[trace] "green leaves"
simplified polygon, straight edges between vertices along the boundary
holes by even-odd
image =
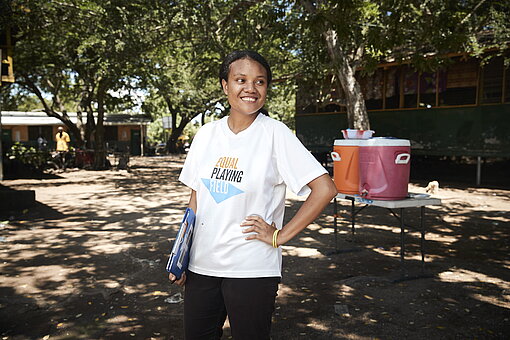
[[[2,3],[0,21],[17,28],[15,52],[16,73],[22,84],[33,82],[42,92],[58,96],[63,107],[75,107],[87,101],[89,110],[97,107],[98,83],[108,84],[104,100],[107,110],[130,110],[135,104],[130,96],[118,94],[141,91],[151,98],[160,97],[150,105],[162,105],[156,112],[172,112],[185,122],[220,101],[226,106],[217,78],[218,67],[223,57],[233,49],[252,49],[261,52],[274,68],[275,87],[270,94],[268,107],[286,119],[292,115],[296,79],[318,85],[335,67],[327,51],[323,33],[333,29],[338,37],[336,44],[353,70],[361,68],[369,74],[381,62],[390,58],[399,61],[410,59],[416,67],[424,70],[438,67],[443,63],[438,59],[424,59],[425,55],[460,51],[483,57],[487,48],[503,51],[510,40],[508,3],[503,1],[470,0],[456,1],[428,0],[384,0],[380,1],[362,0],[255,0],[245,1],[223,0],[184,0],[180,1],[158,0],[68,0],[50,1],[12,0]]]

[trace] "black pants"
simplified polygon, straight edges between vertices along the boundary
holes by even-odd
[[[270,339],[271,318],[274,308],[280,277],[254,278],[224,278],[201,275],[188,271],[185,285],[184,314],[185,338],[189,340],[202,339],[220,339],[222,335],[222,327],[228,314],[232,333],[234,340],[265,339]]]

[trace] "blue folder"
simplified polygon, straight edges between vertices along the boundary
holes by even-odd
[[[195,213],[191,208],[187,208],[184,215],[179,231],[175,240],[173,246],[166,268],[167,271],[175,275],[179,280],[188,267],[189,261],[189,254],[191,247],[194,227],[195,225]]]

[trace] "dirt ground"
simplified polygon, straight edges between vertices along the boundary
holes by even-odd
[[[443,205],[427,207],[425,217],[427,231],[425,245],[426,257],[425,270],[421,272],[420,234],[410,229],[406,234],[406,254],[404,266],[400,263],[400,228],[397,220],[385,209],[369,206],[357,215],[356,233],[352,235],[345,203],[340,206],[337,243],[333,226],[333,204],[306,230],[284,247],[283,275],[274,316],[272,339],[507,339],[510,332],[510,190],[478,188],[442,183],[437,196]],[[182,157],[154,157],[150,158],[132,158],[130,171],[94,171],[72,170],[44,179],[4,180],[3,185],[16,189],[32,189],[36,191],[37,207],[0,218],[0,337],[6,339],[182,339],[182,289],[167,282],[165,267],[168,254],[187,200],[188,190],[178,183],[177,178],[183,162]],[[286,220],[299,208],[304,199],[290,194],[287,201]],[[408,209],[405,221],[412,225],[419,224],[419,209]],[[424,193],[425,183],[411,183],[410,192]],[[229,328],[226,324],[224,339],[229,338]],[[418,278],[401,280],[405,276]]]

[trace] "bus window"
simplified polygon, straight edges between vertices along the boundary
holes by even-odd
[[[472,105],[476,104],[477,79],[478,65],[474,60],[468,61],[460,61],[458,58],[455,63],[449,66],[446,71],[446,87],[444,91],[440,91],[439,97],[440,105],[442,106],[455,105]]]
[[[404,108],[417,108],[418,90],[418,73],[409,66],[402,66],[402,74],[403,72],[402,78],[403,82],[402,86],[403,96],[403,104],[402,102]]]
[[[488,64],[483,67],[482,89],[481,94],[481,104],[496,103],[500,103],[502,99],[503,83],[503,62],[502,58],[498,57],[490,60]]]
[[[423,72],[420,76],[420,98],[419,107],[423,107],[428,108],[436,106],[436,78],[437,72]]]

